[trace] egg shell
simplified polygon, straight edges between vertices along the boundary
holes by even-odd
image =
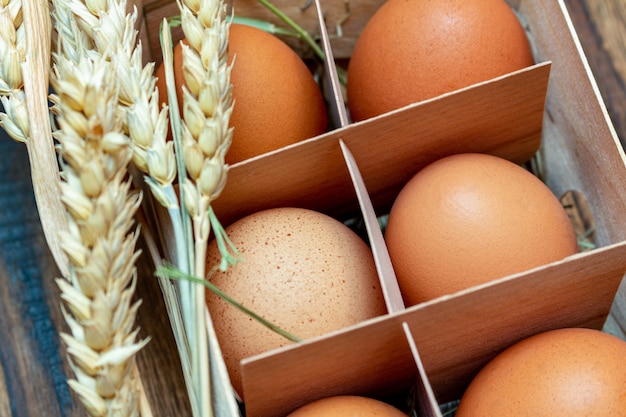
[[[235,59],[231,77],[235,105],[231,118],[231,125],[235,127],[232,144],[225,161],[232,164],[324,133],[327,126],[327,116],[323,96],[309,69],[298,55],[285,43],[278,38],[262,30],[242,24],[232,24],[230,31],[229,61]]]
[[[626,416],[626,342],[616,337],[598,330],[578,328],[567,328],[544,332],[521,341],[499,354],[482,369],[468,387],[460,402],[456,417],[484,417],[513,415],[521,417],[549,416],[554,417]]]
[[[508,4],[503,0],[389,0],[380,7],[365,26],[356,43],[348,66],[347,99],[352,119],[358,121],[382,114],[400,107],[515,71],[533,64],[533,57],[529,42],[521,23]]]
[[[242,304],[281,328],[300,338],[305,339],[331,332],[386,313],[386,309],[372,253],[369,247],[356,233],[334,218],[312,210],[288,207],[264,210],[245,217],[226,228],[228,236],[241,253],[242,262],[224,272],[217,272],[210,277],[211,282]],[[273,332],[208,291],[207,303],[215,324],[215,328],[234,387],[243,396],[241,387],[240,360],[290,343],[287,339]],[[217,265],[220,260],[219,250],[214,240],[208,247],[207,269]]]
[[[407,417],[407,415],[396,408],[382,401],[367,397],[350,395],[343,395],[324,398],[305,405],[290,413],[287,417],[349,417],[353,416],[364,417]]]
[[[228,60],[233,65],[230,76],[234,106],[230,119],[230,126],[234,128],[232,143],[225,157],[227,164],[233,164],[324,133],[328,124],[324,98],[311,72],[304,62],[287,44],[277,37],[262,30],[248,25],[234,23],[230,25]],[[174,47],[174,66],[179,105],[182,113],[182,93],[180,93],[184,80],[182,65],[182,42]],[[164,68],[161,64],[156,72],[157,82],[161,100],[166,103]]]
[[[401,291],[407,305],[412,305],[502,277],[562,259],[578,251],[576,235],[568,216],[561,204],[548,187],[527,170],[507,160],[492,155],[470,153],[448,156],[432,163],[417,173],[402,189],[393,204],[385,232],[385,238]]]

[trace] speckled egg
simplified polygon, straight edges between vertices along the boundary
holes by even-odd
[[[560,260],[578,252],[577,238],[568,216],[560,202],[548,187],[529,171],[505,159],[485,154],[468,153],[449,156],[435,161],[421,170],[402,188],[391,209],[385,234],[385,238],[401,291],[407,305],[412,305],[512,274]]]
[[[254,213],[227,227],[226,232],[241,254],[242,261],[227,271],[216,273],[209,279],[227,294],[261,316],[299,338],[305,339],[331,332],[386,313],[384,301],[371,251],[368,245],[354,232],[336,219],[312,210],[297,208],[274,208]],[[242,395],[240,364],[241,359],[292,343],[285,338],[273,332],[210,292],[207,295],[207,303],[215,324],[217,334],[234,387]],[[216,242],[211,242],[208,251],[208,269],[218,264],[220,259]]]
[[[462,397],[455,417],[486,417],[517,416],[522,417],[549,416],[553,417],[626,416],[626,342],[612,335],[596,330],[577,328],[567,328],[544,332],[521,341],[499,354],[481,370],[471,383]]]
[[[407,417],[407,415],[396,408],[382,401],[367,397],[351,395],[341,395],[321,399],[305,405],[290,413],[287,417],[351,417],[355,416],[362,417]]]
[[[515,71],[533,64],[532,52],[523,27],[510,6],[503,0],[388,0],[380,7],[365,26],[355,45],[348,68],[347,99],[352,119],[357,121],[369,118],[413,103]]]

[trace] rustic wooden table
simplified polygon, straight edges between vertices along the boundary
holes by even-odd
[[[28,160],[25,147],[2,136],[0,143],[0,152],[3,156],[0,166],[0,417],[36,417],[77,416],[85,414],[66,384],[66,376],[71,375],[58,334],[65,326],[60,312],[58,290],[54,281],[58,273],[44,240],[38,217],[29,175]],[[565,0],[573,21],[618,135],[622,141],[626,140],[626,3],[622,0]],[[141,373],[149,383],[144,386],[156,416],[186,416],[190,414],[173,340],[156,280],[142,280],[137,291],[144,301],[140,310],[139,319],[143,335],[151,335],[151,341],[139,356],[138,362]],[[611,332],[626,338],[626,287],[618,295],[606,328]],[[151,276],[148,270],[142,276]]]

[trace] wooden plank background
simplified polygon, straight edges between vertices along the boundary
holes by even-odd
[[[2,132],[0,136],[0,153],[3,157],[0,164],[0,417],[45,416],[79,416],[85,414],[66,384],[66,376],[70,374],[63,347],[57,332],[66,328],[60,314],[58,290],[53,280],[59,275],[44,241],[37,213],[29,175],[28,160],[25,147],[12,141]],[[566,0],[571,16],[619,137],[623,143],[626,138],[626,4],[621,0]],[[139,356],[138,361],[142,376],[151,381],[146,387],[148,398],[157,416],[185,416],[190,415],[171,331],[163,313],[164,308],[156,280],[141,280],[138,292],[144,301],[138,315],[143,335],[151,335],[152,340]],[[608,331],[624,336],[626,332],[626,290],[620,292],[607,325]],[[148,270],[142,275],[150,276]]]

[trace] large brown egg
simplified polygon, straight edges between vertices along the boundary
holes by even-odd
[[[407,417],[407,415],[396,408],[382,401],[367,397],[352,395],[341,395],[321,399],[305,405],[290,413],[287,417],[350,417],[354,416],[363,417]]]
[[[232,144],[226,156],[226,162],[232,164],[324,133],[327,126],[327,117],[324,100],[319,87],[305,63],[288,45],[277,37],[262,30],[243,24],[232,24],[229,33],[229,63],[234,62],[230,80],[233,86],[234,107],[229,124],[234,127]],[[182,47],[180,43],[174,48],[174,59],[175,77],[179,94],[179,104],[182,110],[182,96],[180,89],[183,82],[182,61]],[[161,99],[165,99],[165,86],[164,69],[161,65],[156,72]]]
[[[545,332],[526,339],[505,350],[483,368],[469,385],[460,402],[456,417],[537,416],[566,417],[609,416],[622,417],[626,415],[626,342],[616,337],[597,330],[577,328],[569,328]]]
[[[525,169],[505,159],[484,154],[469,153],[449,156],[432,163],[417,173],[403,188],[397,197],[390,212],[385,237],[390,255],[405,302],[412,305],[498,278],[562,259],[578,251],[577,240],[571,223],[562,205],[545,184]]]
[[[227,227],[226,232],[243,257],[241,262],[226,272],[217,272],[209,279],[227,294],[261,316],[297,337],[305,339],[331,332],[386,313],[385,306],[371,250],[357,234],[336,219],[315,211],[298,208],[277,208],[262,211],[248,216]],[[240,361],[247,357],[289,344],[287,339],[273,332],[216,296],[210,291],[207,295],[207,303],[214,322],[217,334],[234,387],[242,396]],[[211,242],[208,251],[208,268],[218,265],[220,258],[216,242]]]
[[[523,27],[508,4],[503,0],[389,0],[380,7],[365,26],[356,43],[348,68],[347,99],[352,119],[356,121],[365,119],[429,98],[518,70],[533,64],[531,49]]]

